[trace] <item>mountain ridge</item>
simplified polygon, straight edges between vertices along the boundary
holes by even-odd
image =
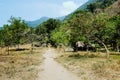
[[[65,20],[69,19],[69,17],[73,14],[75,13],[73,12],[76,12],[78,10],[86,10],[87,9],[87,5],[90,5],[88,4],[98,1],[96,0],[88,0],[88,1],[76,9],[76,10],[66,16],[65,19]]]
[[[32,27],[36,27],[42,23],[48,20],[49,19],[51,18],[47,17],[40,17],[42,18],[32,21],[27,21],[25,22],[29,25],[28,26]],[[61,16],[63,17],[52,18],[54,19],[58,19],[62,21],[63,19],[64,21],[65,16]]]
[[[42,18],[32,21],[27,21],[25,22],[29,25],[27,26],[34,27],[35,27],[47,20],[50,18],[48,17],[40,17]]]
[[[82,5],[78,8],[75,10],[83,10],[87,9],[87,5],[90,5],[88,4],[98,1],[96,0],[88,0],[87,2]]]
[[[58,19],[62,21],[63,20],[69,18],[71,14],[73,14],[75,11],[80,10],[85,10],[87,7],[87,5],[96,1],[98,0],[89,0],[84,4],[82,5],[74,11],[66,16],[58,17],[57,17],[53,19]],[[48,20],[50,18],[48,17],[40,17],[42,18],[32,21],[26,21],[28,25],[28,26],[32,27],[36,27],[42,23]]]

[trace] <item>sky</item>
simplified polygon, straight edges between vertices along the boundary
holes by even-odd
[[[11,16],[16,17],[21,17],[23,20],[30,21],[36,20],[42,17],[49,17],[54,18],[63,16],[67,15],[75,10],[80,6],[89,0],[0,0],[0,27],[2,27],[5,23],[6,25]]]

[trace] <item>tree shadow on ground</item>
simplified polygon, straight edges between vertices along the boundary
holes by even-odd
[[[30,49],[24,48],[17,48],[15,49],[11,49],[8,51],[23,51],[28,50]]]

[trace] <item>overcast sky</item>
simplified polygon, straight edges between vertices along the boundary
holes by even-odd
[[[6,24],[10,17],[11,16],[17,17],[21,17],[23,19],[27,21],[31,21],[41,18],[39,17],[43,17],[43,16],[55,18],[56,17],[64,16],[72,12],[76,9],[81,5],[88,1],[89,0],[0,0],[0,26],[3,26],[1,25]]]

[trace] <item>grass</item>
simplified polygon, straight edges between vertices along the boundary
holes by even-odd
[[[119,53],[111,53],[110,58],[108,61],[105,57],[105,54],[103,53],[98,53],[100,54],[93,52],[80,52],[74,53],[66,52],[62,54],[60,54],[62,55],[55,59],[59,62],[72,72],[77,74],[79,76],[84,80],[119,80],[120,78],[120,57]]]
[[[35,49],[33,54],[30,54],[30,52],[27,48],[27,50],[17,51],[12,48],[11,48],[12,50],[10,51],[10,55],[1,54],[0,57],[0,79],[3,80],[35,80],[38,75],[38,73],[40,70],[40,68],[39,67],[43,60],[42,54],[44,50],[41,48],[37,48]]]

